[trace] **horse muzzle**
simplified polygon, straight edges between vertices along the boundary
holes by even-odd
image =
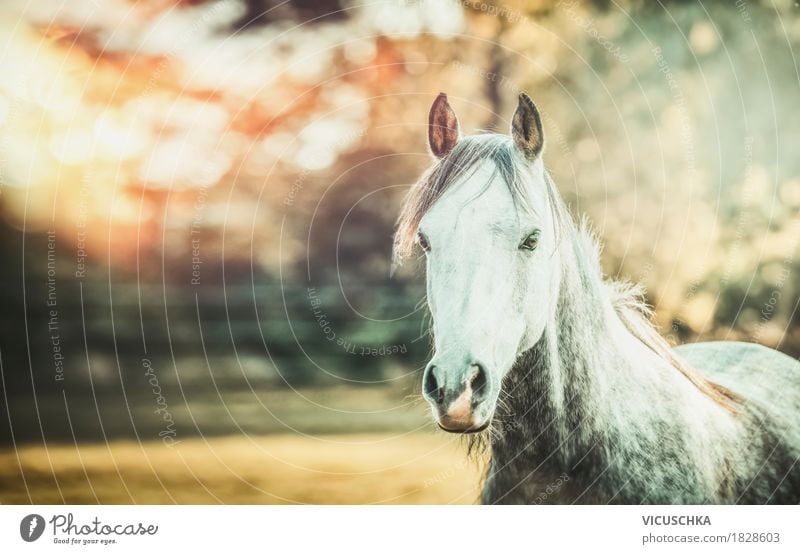
[[[482,364],[475,362],[468,364],[465,370],[446,370],[440,365],[431,362],[426,369],[423,378],[423,388],[424,396],[431,405],[438,426],[445,431],[456,433],[474,433],[482,431],[489,426],[491,408],[486,405],[489,391],[489,376]]]

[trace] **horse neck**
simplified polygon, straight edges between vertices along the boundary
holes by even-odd
[[[588,252],[586,242],[577,234],[561,249],[562,275],[558,304],[542,337],[532,349],[522,355],[504,381],[502,399],[499,405],[493,452],[502,454],[502,449],[537,451],[536,456],[550,456],[561,465],[577,459],[599,443],[606,443],[598,451],[607,452],[621,444],[637,449],[636,440],[651,440],[652,427],[667,428],[677,435],[687,433],[688,427],[707,428],[725,417],[725,411],[704,395],[683,375],[666,360],[630,332],[618,314],[609,296],[593,252]]]

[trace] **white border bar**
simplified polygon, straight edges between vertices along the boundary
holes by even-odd
[[[152,552],[156,549],[195,547],[202,553],[234,548],[243,552],[314,552],[355,554],[453,552],[460,554],[506,552],[534,553],[574,551],[645,552],[755,552],[759,553],[800,552],[800,506],[737,507],[715,506],[614,506],[279,506],[0,506],[0,552],[16,553],[35,552]],[[81,535],[74,528],[68,535],[62,526],[54,532],[54,521],[63,523],[70,512],[76,529],[85,524],[92,528],[95,517],[110,532],[123,530],[125,525],[159,526],[155,535],[118,536],[93,534]],[[45,519],[45,529],[38,541],[28,542],[22,540],[20,526],[24,517],[37,513]],[[83,539],[115,539],[115,544],[84,544]]]

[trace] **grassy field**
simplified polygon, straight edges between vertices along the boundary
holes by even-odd
[[[187,439],[169,448],[159,441],[148,442],[114,441],[104,444],[28,446],[0,451],[0,503],[154,504],[169,503],[277,504],[296,503],[350,504],[359,503],[475,503],[479,495],[480,464],[467,459],[459,439],[441,434],[417,432],[302,437],[297,435],[241,436]]]

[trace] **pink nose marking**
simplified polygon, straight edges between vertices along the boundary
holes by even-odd
[[[446,416],[450,421],[461,423],[469,423],[472,415],[471,400],[472,394],[471,387],[468,385],[460,396],[456,400],[452,402],[447,411]]]
[[[477,376],[479,372],[478,368],[473,368],[465,380],[465,388],[459,397],[450,404],[445,417],[451,422],[461,424],[472,424],[472,383]]]

